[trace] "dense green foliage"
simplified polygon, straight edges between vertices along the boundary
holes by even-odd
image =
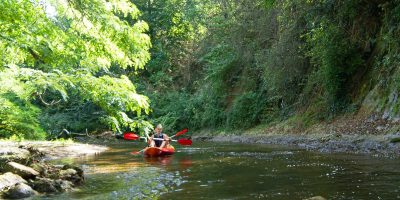
[[[322,120],[328,120],[344,113],[362,110],[368,114],[377,113],[390,120],[399,116],[398,92],[399,84],[399,25],[395,23],[399,18],[400,1],[378,0],[374,1],[358,0],[354,1],[258,0],[252,1],[228,0],[193,1],[163,1],[143,16],[152,28],[153,44],[159,44],[151,49],[153,57],[141,82],[147,83],[140,88],[153,102],[154,112],[152,116],[156,121],[165,122],[172,128],[187,126],[200,129],[212,128],[229,130],[250,128],[257,125],[286,120],[300,127],[306,127]],[[195,37],[179,37],[173,34],[174,18],[178,14],[189,29],[179,27],[181,32]],[[180,5],[174,8],[166,5]],[[139,8],[147,5],[144,1]]]
[[[45,132],[54,133],[65,128],[70,128],[76,131],[83,131],[76,127],[68,127],[69,120],[56,126],[64,118],[70,117],[71,113],[83,112],[77,108],[89,103],[93,107],[87,115],[95,113],[97,123],[99,127],[108,125],[115,130],[119,130],[121,126],[135,126],[139,123],[132,118],[139,116],[144,109],[147,114],[150,110],[147,97],[137,94],[135,87],[124,73],[117,73],[116,67],[124,70],[142,68],[150,57],[148,50],[150,46],[150,39],[144,32],[149,28],[145,22],[138,20],[139,11],[132,3],[123,0],[115,1],[91,0],[80,1],[71,0],[67,1],[61,0],[38,1],[24,0],[4,0],[0,5],[0,75],[0,112],[1,128],[0,137],[8,137],[14,134],[30,139],[42,139],[46,136]],[[63,116],[53,110],[64,112]]]
[[[0,136],[7,137],[14,134],[29,138],[44,138],[46,134],[55,135],[63,129],[77,132],[98,131],[111,128],[116,131],[137,127],[150,126],[148,122],[165,124],[167,133],[187,126],[193,129],[214,129],[233,130],[250,128],[262,124],[287,122],[301,128],[348,113],[377,114],[385,119],[399,118],[400,52],[400,1],[372,0],[337,1],[329,0],[256,0],[252,1],[236,0],[120,0],[63,0],[29,1],[4,0],[0,7],[0,84]]]

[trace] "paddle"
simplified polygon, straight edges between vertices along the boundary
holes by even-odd
[[[188,146],[192,145],[192,141],[190,139],[180,138],[182,139],[175,140],[171,140],[169,141],[177,142],[182,145],[187,146]],[[158,138],[153,138],[153,140],[164,141],[164,139]]]
[[[182,145],[187,146],[188,146],[192,145],[192,141],[190,139],[182,138],[181,139],[175,140],[171,140],[169,141],[177,142]],[[135,136],[130,135],[126,137],[123,137],[127,140],[137,140],[139,138],[146,138],[144,137],[138,137],[137,135]],[[152,140],[164,141],[164,139],[159,138],[155,138]]]
[[[140,138],[145,138],[147,143],[147,138],[149,137],[147,133],[147,131],[145,131],[145,133],[147,137],[140,137],[134,133],[132,132],[128,132],[124,133],[124,139],[127,140],[136,140]],[[137,155],[143,153],[143,152],[145,149],[145,148],[139,151],[134,151],[130,153],[133,155]]]
[[[191,146],[192,144],[192,140],[183,138],[176,140],[172,140],[170,141],[177,142],[181,145],[184,146]],[[145,148],[139,151],[130,152],[132,153],[130,154],[136,155],[140,154],[147,148]],[[159,138],[155,138],[152,140],[158,140],[163,141],[163,139]],[[140,137],[143,138],[145,137]]]
[[[184,134],[189,130],[186,128],[178,132],[174,135],[169,138],[173,138]]]
[[[134,133],[132,132],[127,132],[125,133],[124,134],[124,139],[127,140],[136,140],[140,138],[147,138],[145,137],[140,137]],[[188,130],[187,128],[184,129],[178,132],[174,135],[169,138],[171,139],[178,136],[185,134]],[[185,140],[189,140],[191,139],[187,139]],[[145,136],[149,137],[148,135]]]

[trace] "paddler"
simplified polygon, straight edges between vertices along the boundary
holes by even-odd
[[[168,146],[169,144],[170,139],[167,134],[162,133],[162,130],[163,128],[161,124],[158,124],[155,129],[155,133],[149,138],[149,141],[150,147],[155,147],[164,148]],[[161,140],[154,140],[154,138],[163,139]]]

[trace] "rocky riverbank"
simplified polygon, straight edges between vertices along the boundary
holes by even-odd
[[[400,134],[396,135],[384,135],[380,136],[370,135],[334,135],[330,134],[308,135],[291,135],[287,134],[283,135],[277,135],[273,134],[265,135],[248,135],[244,134],[242,135],[225,135],[209,136],[211,135],[194,136],[193,140],[209,141],[216,142],[230,142],[247,143],[270,144],[290,146],[294,146],[309,150],[331,153],[339,152],[344,153],[354,153],[369,154],[373,156],[394,157],[400,157],[400,142],[391,142],[391,138],[400,137]]]
[[[314,126],[308,128],[304,128],[300,125],[296,125],[283,123],[263,128],[257,128],[241,132],[231,133],[215,133],[208,131],[203,131],[193,135],[192,139],[197,140],[219,142],[257,143],[264,144],[273,144],[299,147],[304,149],[329,153],[341,152],[342,153],[349,153],[368,154],[373,156],[394,157],[400,157],[400,120],[390,120],[360,119],[356,117],[344,117],[330,123],[320,123]]]
[[[71,165],[56,165],[48,163],[48,160],[66,157],[76,157],[96,154],[106,150],[107,147],[97,145],[93,145],[74,143],[50,142],[18,142],[0,141],[0,148],[0,180],[0,197],[3,198],[15,199],[24,198],[36,195],[42,195],[70,191],[84,182],[84,172],[80,167]]]

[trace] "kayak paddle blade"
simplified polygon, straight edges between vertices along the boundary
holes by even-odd
[[[184,129],[176,133],[173,137],[176,137],[186,133],[188,130],[187,128]]]
[[[178,143],[185,146],[189,146],[192,145],[192,140],[188,139],[186,139],[182,138],[182,139],[177,140]]]
[[[126,132],[128,133],[124,133],[124,139],[127,140],[136,140],[140,138],[139,136],[132,132]]]

